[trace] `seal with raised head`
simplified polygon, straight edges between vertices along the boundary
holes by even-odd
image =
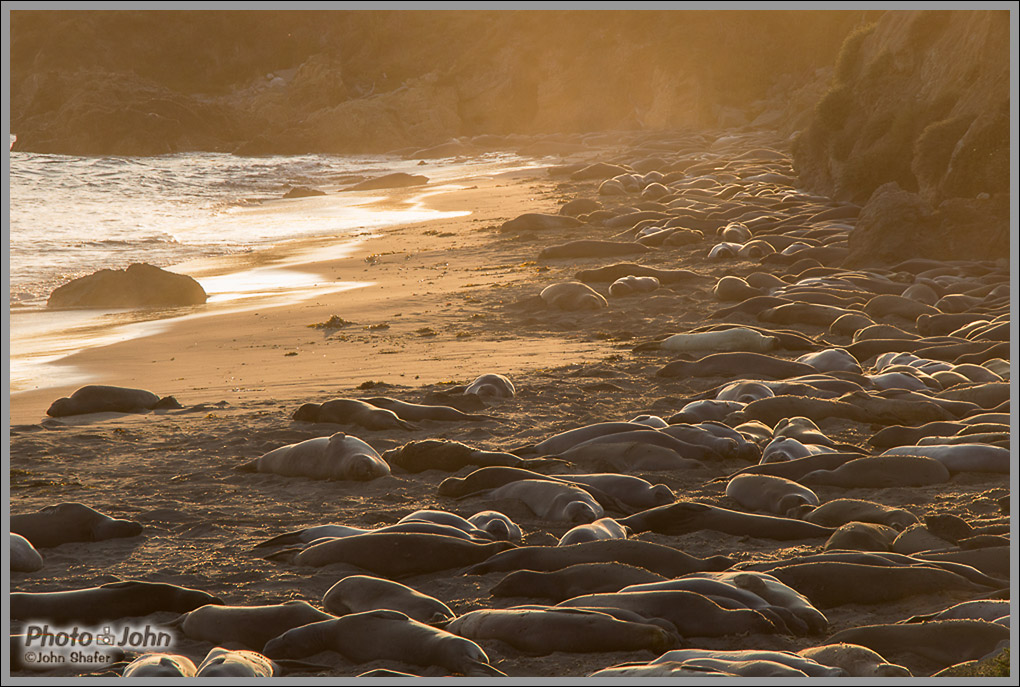
[[[443,602],[400,583],[380,578],[362,575],[351,575],[343,578],[333,585],[323,597],[323,606],[331,613],[338,616],[378,609],[386,609],[400,611],[416,621],[432,625],[438,625],[452,620],[457,615]]]
[[[183,613],[211,604],[223,604],[220,599],[203,591],[170,584],[138,581],[120,581],[96,587],[52,592],[11,592],[10,597],[10,620],[48,620],[54,622],[78,622],[83,624],[125,618],[143,616],[160,611]]]
[[[271,473],[287,476],[297,476],[315,479],[368,481],[390,474],[390,466],[372,447],[359,438],[340,432],[328,437],[319,437],[275,449],[254,460],[239,467],[242,471]]]
[[[324,651],[335,651],[357,664],[382,659],[389,659],[417,665],[429,666],[436,665],[469,677],[506,676],[491,666],[487,655],[475,642],[443,630],[420,623],[397,611],[389,610],[375,610],[347,615],[331,620],[316,622],[286,631],[268,642],[263,650],[272,659],[293,659],[308,656]]]
[[[268,640],[292,628],[323,620],[334,619],[333,615],[320,611],[304,601],[292,600],[281,604],[253,606],[206,605],[182,615],[174,622],[184,635],[192,639],[207,641],[217,645],[230,643],[237,644],[256,650],[261,650]]]
[[[47,548],[70,542],[92,542],[115,538],[139,536],[143,528],[141,524],[130,520],[113,518],[80,503],[63,503],[52,506],[45,507],[34,513],[11,515],[10,520],[10,532],[21,535],[36,547]]]
[[[292,419],[296,421],[316,423],[354,424],[370,430],[382,431],[392,429],[414,430],[418,428],[403,420],[391,410],[378,407],[363,401],[352,399],[335,399],[321,404],[305,403],[294,414]]]
[[[510,398],[516,395],[515,387],[509,378],[503,375],[495,373],[486,373],[478,377],[465,388],[463,393],[476,395],[481,397],[504,398]]]

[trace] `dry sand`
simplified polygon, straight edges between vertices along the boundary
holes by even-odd
[[[308,263],[302,268],[341,281],[372,281],[372,285],[281,305],[180,321],[161,334],[80,352],[69,361],[105,384],[144,388],[179,399],[185,410],[43,419],[49,403],[75,386],[23,393],[11,397],[11,512],[22,513],[73,500],[145,524],[144,536],[44,549],[45,565],[39,572],[11,574],[11,591],[44,591],[92,586],[124,578],[166,582],[202,589],[240,606],[302,599],[320,607],[322,595],[344,572],[333,568],[309,569],[264,560],[252,545],[283,532],[331,522],[367,527],[388,524],[419,508],[441,508],[467,515],[486,508],[501,508],[523,526],[527,543],[553,543],[569,526],[540,520],[519,504],[472,497],[457,502],[437,495],[436,486],[449,474],[434,470],[414,475],[397,473],[368,483],[329,482],[236,472],[235,467],[279,446],[345,429],[383,450],[417,439],[442,437],[501,451],[583,424],[674,412],[687,397],[726,380],[657,379],[653,371],[674,357],[664,353],[631,353],[633,343],[698,326],[717,305],[710,288],[723,273],[749,273],[758,267],[750,262],[706,263],[704,245],[670,248],[640,261],[654,266],[696,269],[706,278],[664,288],[651,295],[612,300],[607,311],[577,314],[538,309],[528,303],[548,283],[569,280],[578,268],[617,262],[613,259],[536,261],[541,248],[592,234],[592,228],[519,236],[497,233],[497,225],[524,212],[555,212],[566,199],[593,195],[597,182],[567,182],[533,169],[478,181],[472,187],[428,199],[432,208],[472,210],[468,217],[396,227],[358,245],[349,257]],[[487,372],[509,374],[519,391],[516,398],[488,403],[498,422],[421,422],[418,431],[377,431],[293,422],[290,417],[301,403],[371,394],[416,401]],[[821,498],[866,498],[924,514],[949,511],[972,520],[1002,521],[996,500],[1009,492],[1008,476],[961,474],[946,484],[915,489],[817,489]],[[530,656],[497,641],[481,642],[495,666],[510,676],[581,676],[616,663],[653,659],[651,651]],[[740,560],[765,560],[821,551],[822,541],[781,542],[705,531],[678,536],[640,534],[642,540],[669,544],[695,556],[728,555]],[[452,570],[401,580],[446,602],[457,613],[489,606],[505,607],[528,601],[488,597],[503,573],[469,577]],[[968,599],[967,594],[912,596],[897,603],[843,606],[826,611],[832,632],[857,625],[895,621]],[[709,481],[747,465],[734,459],[684,473],[647,473],[644,478],[669,485],[679,496],[734,507],[723,494],[725,483]],[[687,645],[720,648],[798,649],[822,643],[823,637],[760,636],[696,639]],[[444,670],[383,661],[357,666],[328,651],[308,659],[329,669],[296,674],[351,676],[379,666],[439,677]],[[822,427],[842,442],[865,445],[867,427],[837,420]],[[261,262],[308,254],[316,245],[304,244],[257,255]],[[173,648],[199,661],[211,644],[182,638]],[[338,329],[312,328],[336,315],[350,323]],[[391,194],[393,204],[414,195],[409,189]],[[148,620],[167,623],[175,615],[163,612]],[[935,669],[918,663],[917,675]]]

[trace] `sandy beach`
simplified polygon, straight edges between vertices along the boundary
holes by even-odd
[[[443,437],[492,451],[507,451],[574,427],[650,414],[668,418],[692,398],[731,379],[656,376],[657,369],[681,356],[666,351],[632,352],[635,345],[713,322],[709,316],[723,306],[712,291],[720,277],[774,270],[755,259],[709,261],[713,237],[626,257],[539,259],[541,249],[572,240],[616,237],[626,231],[582,222],[574,228],[518,233],[498,231],[503,223],[525,213],[555,213],[574,198],[598,198],[608,208],[636,203],[636,197],[599,198],[597,180],[575,180],[537,168],[459,182],[463,188],[424,199],[430,209],[471,214],[378,230],[337,255],[331,238],[285,244],[270,250],[180,266],[180,271],[196,277],[278,269],[314,275],[314,291],[227,304],[202,306],[149,335],[81,351],[63,361],[95,383],[137,388],[175,397],[183,409],[46,418],[48,405],[80,386],[79,382],[11,395],[11,513],[28,513],[60,502],[81,502],[105,513],[143,523],[143,536],[46,548],[41,571],[11,574],[11,591],[39,592],[92,586],[120,580],[166,582],[207,591],[234,605],[272,604],[299,599],[321,608],[322,594],[350,569],[340,565],[312,568],[265,559],[255,544],[282,533],[330,522],[370,528],[393,523],[416,509],[443,508],[466,516],[483,509],[499,509],[522,526],[525,545],[553,545],[572,525],[539,518],[519,502],[474,495],[459,500],[437,495],[437,486],[452,473],[434,470],[411,474],[402,471],[368,482],[337,482],[238,472],[236,467],[280,446],[341,431],[359,436],[381,452],[417,440]],[[498,419],[484,422],[418,422],[415,430],[370,431],[354,426],[295,422],[290,417],[303,403],[373,395],[418,402],[457,402],[447,391],[485,373],[504,373],[518,389],[515,398],[486,400],[481,411]],[[961,472],[945,483],[916,487],[858,488],[814,487],[822,501],[857,497],[908,510],[920,518],[936,513],[960,516],[975,526],[1009,526],[998,500],[1009,495],[1009,474]],[[798,650],[824,643],[826,637],[849,627],[899,621],[977,597],[973,591],[945,590],[876,604],[850,603],[824,609],[829,628],[823,635],[758,634],[685,639],[684,645],[713,649]],[[577,271],[624,261],[698,273],[650,293],[610,299],[604,310],[571,312],[546,307],[537,296],[546,285],[574,280]],[[677,535],[643,532],[631,538],[667,545],[698,557],[726,555],[738,562],[768,562],[822,552],[825,539],[777,540],[705,529]],[[614,664],[653,660],[649,650],[532,655],[498,640],[481,640],[493,666],[512,677],[581,677]],[[533,599],[491,597],[488,592],[506,573],[467,575],[455,569],[406,577],[400,581],[443,601],[457,613],[537,602]],[[720,479],[750,464],[732,455],[681,471],[636,471],[636,475],[671,488],[678,498],[735,508]],[[333,652],[321,652],[287,674],[302,676],[353,676],[378,667],[438,678],[448,671],[387,660],[356,664]],[[835,417],[819,424],[829,437],[865,452],[876,426]],[[761,148],[784,151],[785,142],[766,134],[735,134],[719,164]],[[565,158],[559,164],[637,162],[649,149],[636,146]],[[791,326],[820,346],[850,344],[817,325]],[[212,643],[178,636],[173,649],[200,662]],[[917,656],[904,663],[916,676],[930,675],[946,666]],[[421,193],[418,188],[390,192],[384,202],[398,208]],[[752,314],[738,312],[721,321],[762,325]],[[163,611],[147,619],[165,625],[177,616]],[[691,138],[702,142],[725,138],[727,131]],[[90,672],[57,667],[49,675],[72,675]],[[774,356],[790,361],[805,352],[786,350]],[[581,467],[558,466],[551,473],[579,472]]]

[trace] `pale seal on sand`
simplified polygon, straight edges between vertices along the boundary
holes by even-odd
[[[806,354],[797,358],[795,361],[810,365],[820,372],[832,372],[837,371],[862,373],[861,365],[852,355],[842,348],[831,348]]]
[[[260,651],[268,640],[294,627],[334,618],[331,614],[322,612],[304,601],[293,600],[281,604],[257,606],[241,606],[207,605],[180,616],[174,623],[184,635],[192,639],[207,641],[216,645],[225,644],[237,644]]]
[[[702,351],[727,352],[764,352],[774,350],[778,345],[777,337],[767,336],[755,330],[742,327],[734,327],[729,329],[701,332],[682,333],[673,335],[659,342],[658,349],[679,352]]]
[[[741,507],[754,511],[762,511],[780,516],[799,518],[819,504],[818,496],[810,489],[786,478],[764,475],[745,475],[734,476],[728,483],[725,492],[726,496],[737,502]]]
[[[822,504],[806,515],[804,519],[810,522],[829,527],[837,527],[854,521],[875,523],[885,525],[901,531],[910,525],[918,522],[918,518],[911,512],[898,508],[887,506],[873,502],[855,499],[836,499]]]
[[[251,678],[272,677],[279,672],[273,662],[263,655],[254,651],[242,650],[230,650],[219,647],[211,649],[197,669],[196,677],[226,677]]]
[[[387,610],[374,610],[344,616],[291,629],[270,640],[265,647],[265,654],[274,659],[290,659],[308,656],[324,651],[335,651],[357,664],[382,659],[389,659],[417,665],[430,666],[435,665],[471,677],[506,676],[489,664],[488,656],[475,642],[443,630],[420,623],[397,611]]]
[[[472,394],[483,397],[506,398],[510,398],[516,396],[516,390],[510,379],[503,375],[494,373],[488,373],[480,376],[468,385],[464,391],[465,394]]]
[[[359,438],[340,432],[328,437],[319,437],[275,449],[254,460],[239,467],[238,469],[251,472],[273,473],[285,476],[297,476],[315,479],[368,481],[390,474],[390,467],[374,449]]]
[[[453,619],[457,615],[445,604],[436,598],[426,595],[400,583],[380,578],[362,575],[352,575],[341,579],[326,592],[323,598],[323,608],[337,616],[379,609],[398,610],[413,619],[426,624],[437,625]]]
[[[403,420],[391,410],[378,407],[360,400],[350,399],[335,399],[321,404],[307,403],[301,406],[291,418],[296,421],[316,423],[355,424],[370,430],[380,431],[394,429],[415,430],[415,426]]]
[[[881,455],[886,456],[900,455],[921,456],[935,459],[944,465],[951,473],[966,472],[987,472],[1009,474],[1011,467],[1010,450],[1000,447],[974,443],[946,445],[902,446],[888,449]]]
[[[517,541],[523,537],[523,533],[519,525],[503,513],[491,510],[486,510],[476,513],[468,518],[468,522],[482,530],[487,532],[495,539],[501,541]]]
[[[123,669],[122,677],[195,677],[197,670],[192,660],[182,655],[159,653],[146,653],[136,658]]]
[[[587,524],[577,526],[567,531],[560,539],[557,546],[565,546],[582,542],[606,539],[626,539],[629,535],[628,529],[620,524],[614,519],[606,517]]]
[[[613,281],[608,290],[610,296],[617,297],[623,297],[638,293],[647,293],[657,290],[660,286],[660,282],[656,277],[650,276],[639,276],[629,275]]]
[[[158,406],[170,408],[181,408],[171,396],[161,400],[156,394],[146,390],[100,385],[88,385],[77,390],[69,397],[61,398],[53,402],[46,412],[52,417],[62,417],[74,415],[107,412],[135,413],[154,409]]]
[[[92,542],[115,538],[139,536],[143,528],[140,523],[124,519],[115,519],[79,503],[63,503],[46,507],[34,513],[11,515],[10,520],[10,532],[23,536],[37,548],[54,547],[67,542]]]
[[[587,310],[597,310],[608,307],[608,303],[603,296],[585,284],[578,282],[564,282],[545,287],[539,294],[543,301],[550,307],[568,311]]]
[[[902,666],[889,663],[879,654],[872,650],[862,646],[844,643],[835,643],[808,648],[797,652],[798,655],[818,663],[842,670],[848,677],[912,677],[911,671]]]
[[[10,558],[10,570],[13,572],[33,572],[43,567],[44,563],[43,559],[41,555],[26,538],[11,531],[9,552]]]
[[[144,616],[160,611],[184,613],[205,605],[223,603],[220,599],[203,591],[168,584],[137,581],[121,581],[90,588],[50,592],[11,592],[10,597],[10,620],[49,620],[53,622],[79,622],[83,624],[130,617]]]
[[[512,499],[521,501],[539,517],[548,520],[589,523],[603,516],[604,512],[602,507],[591,494],[579,487],[557,482],[525,479],[509,483],[492,491],[487,495],[487,499]]]
[[[629,651],[648,650],[660,652],[679,645],[680,637],[657,625],[619,620],[606,613],[554,607],[519,607],[506,609],[484,609],[472,611],[460,616],[445,627],[448,631],[473,640],[500,640],[522,651],[538,655],[545,655],[559,651],[580,653],[584,652]]]

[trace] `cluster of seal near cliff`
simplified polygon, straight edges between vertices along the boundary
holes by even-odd
[[[238,466],[243,480],[393,480],[395,475],[437,483],[434,502],[388,525],[365,527],[324,518],[295,531],[270,531],[251,553],[331,585],[318,597],[257,606],[224,601],[199,590],[134,580],[84,589],[12,594],[12,618],[92,621],[178,612],[174,627],[203,650],[193,655],[145,654],[123,667],[123,675],[268,675],[325,670],[298,661],[327,652],[355,665],[378,661],[475,677],[503,675],[507,647],[528,654],[614,652],[592,676],[902,676],[930,674],[995,653],[1008,639],[1009,524],[1004,517],[954,517],[905,494],[960,479],[1009,486],[1008,272],[1000,264],[907,262],[888,270],[840,268],[857,208],[798,192],[785,154],[723,137],[709,151],[555,170],[583,183],[598,182],[597,198],[567,203],[562,215],[530,213],[503,224],[502,232],[556,235],[542,261],[636,254],[650,260],[681,250],[732,272],[716,280],[678,268],[627,263],[599,266],[543,288],[538,297],[552,319],[574,309],[596,319],[678,287],[710,292],[722,303],[715,321],[688,328],[664,319],[656,337],[634,347],[633,361],[657,361],[649,382],[669,388],[669,401],[624,415],[569,422],[526,445],[476,447],[448,439],[432,422],[497,423],[493,416],[387,398],[341,398],[303,405],[291,416],[296,426],[320,436],[277,447]],[[11,565],[36,566],[31,548],[139,535],[142,526],[64,503],[50,515],[25,514],[12,517]],[[918,603],[900,622],[854,627],[844,606]],[[476,395],[495,405],[518,392],[507,376],[488,374],[446,393]],[[482,593],[466,600],[441,584],[426,594],[420,576],[439,572],[446,581],[469,578]],[[667,484],[678,474],[699,476],[700,489],[679,493]],[[741,651],[706,648],[740,635]],[[718,555],[694,556],[682,550],[694,542]],[[402,439],[378,445],[369,433],[383,431]],[[619,664],[616,652],[635,652],[634,660]],[[604,238],[576,238],[580,231],[600,231]]]

